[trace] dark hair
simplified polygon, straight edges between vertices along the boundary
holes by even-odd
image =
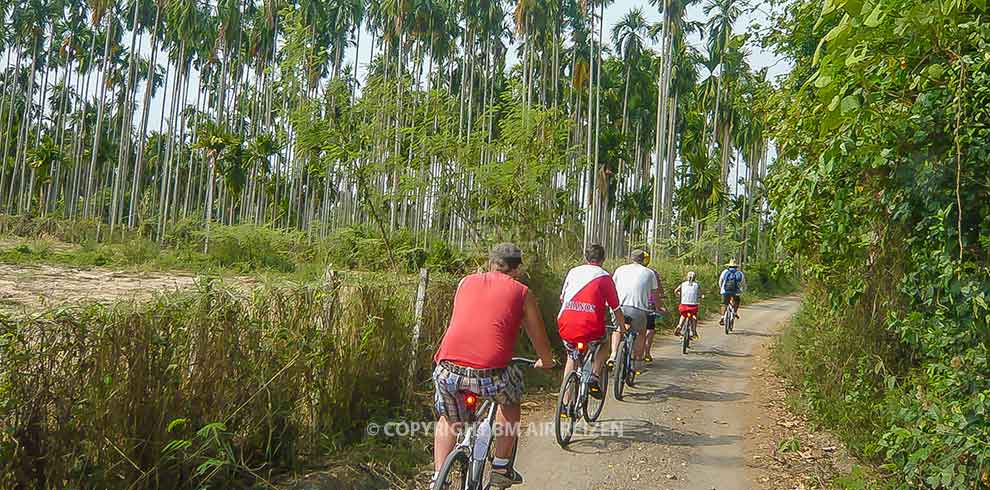
[[[604,262],[605,258],[605,250],[603,246],[599,244],[592,244],[585,250],[584,255],[587,262],[592,263],[600,263]]]
[[[498,272],[508,273],[516,269],[522,264],[522,252],[515,244],[509,243],[501,243],[492,248],[490,255],[490,261]]]

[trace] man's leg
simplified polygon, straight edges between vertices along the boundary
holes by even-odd
[[[440,416],[435,428],[434,447],[434,458],[435,472],[439,472],[446,459],[456,444],[456,436],[461,424],[449,422],[446,416]]]
[[[728,300],[728,296],[726,295],[722,295],[722,301],[720,307],[720,316],[719,323],[720,325],[724,325],[724,317]]]
[[[602,372],[602,368],[606,360],[610,354],[610,343],[604,340],[599,348],[597,353],[593,362],[593,371],[596,376],[600,376]]]
[[[612,333],[611,346],[611,352],[609,358],[613,363],[617,360],[615,357],[619,351],[619,346],[622,339],[622,334],[618,328]],[[625,327],[628,328],[628,326]]]
[[[633,357],[635,361],[641,361],[644,359],[646,340],[645,330],[640,330],[635,340],[634,345],[634,357]]]
[[[568,353],[566,362],[565,362],[562,380],[561,389],[563,388],[563,383],[567,380],[570,373],[574,371],[576,367],[574,359]],[[569,403],[571,400],[566,399],[566,393],[564,403]]]
[[[507,460],[512,457],[512,452],[518,432],[519,423],[521,418],[521,412],[520,405],[508,405],[504,404],[499,406],[497,417],[497,423],[499,428],[497,432],[495,448],[495,458],[500,459]]]
[[[735,312],[735,317],[736,319],[740,318],[739,313],[738,315],[740,308],[740,301],[741,299],[739,295],[734,295],[732,299]]]

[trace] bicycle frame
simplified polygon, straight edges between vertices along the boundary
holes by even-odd
[[[579,357],[575,362],[575,368],[574,373],[579,377],[579,384],[577,406],[581,407],[589,395],[589,388],[591,377],[594,373],[594,361],[601,347],[601,341],[591,342],[588,348],[583,351],[579,351]]]
[[[495,421],[498,410],[498,405],[493,399],[480,400],[479,395],[466,391],[460,393],[466,397],[474,397],[474,402],[465,401],[469,406],[470,414],[445,465],[449,465],[456,455],[466,455],[469,459],[464,490],[482,490],[485,466],[489,459],[495,436]],[[513,358],[512,363],[517,364],[524,364],[532,366],[536,361],[522,358]],[[478,440],[482,432],[487,435],[487,440],[483,441]],[[509,459],[514,462],[516,448]],[[443,480],[439,479],[435,485],[441,485]],[[469,405],[480,402],[476,408]],[[446,469],[441,476],[447,477]],[[480,448],[478,442],[483,442]]]

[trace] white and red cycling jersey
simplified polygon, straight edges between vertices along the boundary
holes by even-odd
[[[558,327],[561,338],[566,342],[588,342],[600,339],[605,335],[606,310],[619,308],[619,301],[614,282],[608,272],[599,266],[587,264],[571,269],[566,277],[561,296],[561,309],[558,315]]]

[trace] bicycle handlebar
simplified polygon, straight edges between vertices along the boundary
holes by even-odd
[[[536,364],[536,360],[520,357],[513,357],[511,360],[511,364],[524,365],[528,367],[532,367]]]

